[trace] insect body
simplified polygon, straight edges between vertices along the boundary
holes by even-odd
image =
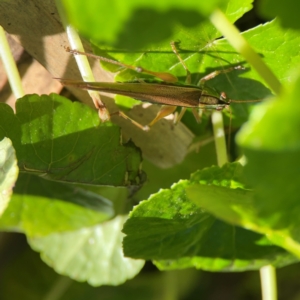
[[[84,89],[99,91],[127,96],[139,100],[155,104],[170,105],[191,108],[201,108],[221,110],[230,105],[230,101],[221,95],[218,95],[214,90],[207,87],[204,89],[198,86],[175,84],[163,82],[157,83],[138,82],[140,81],[132,82],[118,82],[114,83],[104,82],[88,82],[60,79],[61,83],[65,85],[69,85]]]

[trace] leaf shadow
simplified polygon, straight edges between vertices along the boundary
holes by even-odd
[[[165,12],[159,12],[153,9],[149,9],[139,8],[134,11],[127,23],[124,24],[122,32],[120,32],[114,45],[115,48],[120,49],[126,49],[133,50],[147,48],[154,43],[159,43],[166,40],[170,40],[173,35],[177,25],[181,25],[187,28],[191,28],[196,27],[205,20],[204,16],[200,15],[199,12],[189,9],[185,10],[181,9],[171,9]],[[153,24],[153,26],[149,26],[149,24]],[[157,30],[158,27],[161,30]]]

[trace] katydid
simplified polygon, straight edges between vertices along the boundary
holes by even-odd
[[[74,50],[67,50],[74,54],[87,55],[98,59],[107,62],[127,68],[142,73],[149,74],[158,78],[163,81],[149,82],[140,80],[128,82],[86,82],[78,80],[59,79],[62,84],[68,86],[74,86],[82,89],[98,91],[109,93],[122,95],[146,102],[164,105],[155,118],[147,126],[143,126],[131,119],[123,113],[119,112],[120,115],[129,120],[142,129],[147,131],[154,124],[159,120],[173,113],[177,107],[183,108],[177,117],[176,122],[180,120],[187,108],[191,108],[196,119],[199,123],[199,118],[198,109],[205,110],[222,110],[229,107],[231,103],[259,102],[262,100],[229,100],[224,92],[220,93],[209,87],[204,86],[204,82],[213,78],[219,74],[231,71],[237,69],[244,69],[240,66],[238,66],[219,71],[215,71],[202,78],[198,85],[190,85],[191,77],[187,67],[177,51],[174,41],[171,44],[172,49],[187,72],[187,84],[179,83],[177,77],[169,73],[159,72],[154,72],[140,67],[136,67],[104,57],[78,51]]]

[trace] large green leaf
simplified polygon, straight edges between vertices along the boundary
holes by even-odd
[[[8,138],[4,138],[0,143],[0,218],[3,213],[8,205],[11,197],[12,192],[12,188],[13,188],[17,179],[18,174],[17,159],[16,161],[15,151],[10,140]]]
[[[10,137],[16,149],[19,167],[21,171],[43,175],[43,177],[58,181],[99,185],[112,185],[116,186],[137,185],[141,183],[140,175],[141,153],[131,142],[123,146],[120,141],[120,129],[109,122],[101,123],[96,112],[90,108],[80,103],[73,103],[62,97],[54,94],[47,96],[28,95],[18,100],[15,116],[11,108],[4,104],[0,104],[0,138],[5,135]]]
[[[214,167],[195,173],[189,181],[185,180],[173,185],[170,190],[162,190],[134,208],[123,230],[127,235],[124,239],[124,254],[131,257],[158,260],[157,264],[160,268],[165,269],[194,267],[214,271],[226,270],[235,271],[258,269],[263,265],[272,264],[279,267],[298,260],[282,249],[271,244],[265,236],[237,227],[228,224],[218,220],[201,207],[197,207],[188,197],[198,200],[200,192],[196,194],[191,194],[191,190],[196,184],[202,186],[204,183],[214,191],[216,185],[226,186],[230,190],[236,191],[237,187],[243,188],[244,193],[247,193],[242,184],[234,178],[239,176],[240,164],[232,164],[223,169]],[[221,199],[227,195],[224,191],[216,201],[208,194],[204,193],[200,196],[212,206],[219,204],[218,211],[222,215]],[[236,217],[232,213],[231,218]],[[238,194],[235,198],[240,199]]]
[[[60,232],[79,229],[83,227],[90,226],[97,224],[111,218],[114,212],[111,203],[100,195],[91,192],[77,187],[74,185],[58,183],[41,178],[33,175],[21,174],[18,179],[9,205],[7,209],[0,220],[0,229],[5,230],[23,232],[30,236],[40,236],[47,235],[54,232]]]
[[[81,228],[81,230],[62,233],[54,233],[50,235],[38,238],[30,238],[29,243],[35,250],[41,252],[42,259],[59,273],[70,277],[78,281],[86,281],[90,284],[95,286],[104,285],[118,285],[133,277],[140,271],[144,264],[144,261],[127,258],[123,256],[121,246],[123,234],[120,232],[126,217],[119,216],[109,221],[93,227]]]

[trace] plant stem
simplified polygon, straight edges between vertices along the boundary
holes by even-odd
[[[54,282],[49,291],[44,295],[43,300],[58,300],[62,298],[62,297],[70,287],[72,285],[73,281],[69,278],[61,276]]]
[[[178,299],[178,288],[176,284],[177,278],[178,273],[175,271],[167,271],[163,273],[163,277],[164,283],[163,285],[164,287],[161,299],[166,300],[174,300]]]
[[[7,76],[13,93],[16,99],[23,97],[25,93],[24,92],[22,85],[21,79],[15,62],[13,57],[6,37],[5,32],[2,26],[0,26],[0,58],[3,58],[2,59]]]
[[[217,9],[211,14],[210,19],[214,26],[224,35],[232,46],[241,54],[245,57],[245,58],[253,67],[264,80],[271,89],[275,94],[279,94],[281,89],[281,83],[268,66],[264,62],[262,59],[254,50],[246,40],[240,33],[238,29],[232,24],[230,22],[222,11]]]
[[[83,55],[75,55],[74,57],[78,66],[79,69],[82,77],[84,81],[95,81],[95,79],[89,64],[87,57]],[[66,30],[71,49],[76,49],[76,50],[84,52],[84,49],[80,38],[75,28],[74,29],[71,25],[67,25]]]
[[[218,111],[213,111],[212,114],[212,123],[213,127],[216,150],[217,156],[218,166],[222,166],[226,163],[228,162],[226,146],[225,135],[224,129],[222,112]]]
[[[274,267],[270,265],[266,266],[265,266],[260,269],[260,274],[262,290],[262,299],[265,300],[276,300],[277,298],[276,279],[276,271]]]

